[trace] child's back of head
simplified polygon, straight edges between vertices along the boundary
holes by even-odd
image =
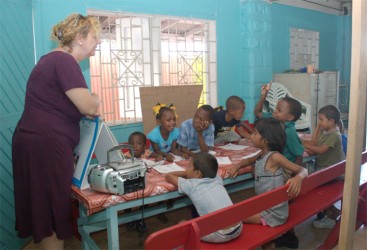
[[[237,96],[231,96],[227,98],[226,103],[226,109],[229,110],[234,110],[243,109],[245,105],[245,103],[243,99]]]
[[[302,107],[301,103],[297,100],[293,98],[287,96],[282,99],[283,101],[287,102],[287,103],[289,107],[289,112],[293,117],[293,121],[297,121],[300,117],[302,114]]]
[[[274,118],[263,118],[255,121],[254,125],[254,129],[256,129],[263,139],[265,139],[270,150],[273,151],[283,152],[284,146],[285,148],[286,138],[286,134],[285,132],[283,123],[278,120]]]
[[[200,153],[195,154],[192,159],[194,168],[196,170],[200,170],[202,174],[202,178],[215,178],[217,174],[218,167],[218,163],[215,157],[212,155],[208,153],[204,152],[200,152]]]

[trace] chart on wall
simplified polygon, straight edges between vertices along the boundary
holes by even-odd
[[[170,86],[148,87],[140,87],[141,103],[144,131],[145,134],[149,133],[153,128],[157,125],[155,116],[153,112],[153,108],[157,103],[164,104],[168,106],[172,104],[176,107],[176,112],[178,116],[176,125],[178,128],[180,124],[187,119],[192,118],[198,106],[200,97],[202,90],[202,85],[187,85],[185,86]]]

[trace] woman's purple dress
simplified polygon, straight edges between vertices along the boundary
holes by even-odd
[[[24,111],[13,134],[12,152],[16,221],[16,228],[20,237],[33,236],[36,243],[56,232],[58,239],[65,239],[72,236],[72,220],[70,199],[72,179],[74,169],[73,152],[79,141],[79,121],[82,115],[76,107],[66,95],[65,92],[74,88],[88,88],[79,65],[71,55],[60,51],[54,51],[42,57],[31,73],[27,85]]]

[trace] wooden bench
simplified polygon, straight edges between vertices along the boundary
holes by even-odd
[[[329,167],[315,173],[309,176],[303,181],[302,188],[300,195],[290,201],[289,208],[289,217],[286,223],[280,226],[272,228],[267,226],[252,224],[244,224],[241,235],[237,238],[229,242],[217,244],[202,242],[200,238],[215,231],[219,230],[237,222],[245,219],[268,208],[285,201],[290,200],[286,192],[288,186],[284,186],[274,190],[248,199],[223,209],[153,233],[148,237],[145,243],[145,249],[172,249],[176,248],[193,249],[253,249],[262,245],[280,236],[317,213],[322,211],[330,206],[342,198],[344,182],[340,177],[345,174],[345,161]],[[367,159],[366,151],[362,156],[362,162],[365,163]]]

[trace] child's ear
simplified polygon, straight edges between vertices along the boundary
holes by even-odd
[[[290,114],[289,115],[288,121],[294,121],[294,117],[295,119],[294,115]]]
[[[194,170],[194,174],[195,178],[202,178],[202,172],[199,170]]]

